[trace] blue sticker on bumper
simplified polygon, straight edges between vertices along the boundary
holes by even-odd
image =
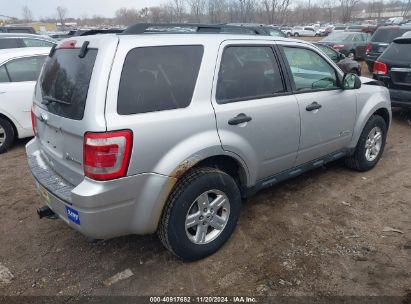
[[[69,219],[73,222],[79,225],[80,225],[80,220],[79,216],[78,211],[75,210],[66,206],[66,210],[68,219]]]

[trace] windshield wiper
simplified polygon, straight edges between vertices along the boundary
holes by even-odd
[[[50,96],[44,96],[42,102],[42,104],[49,105],[47,104],[54,103],[58,103],[66,105],[70,105],[71,103],[66,101],[54,98]]]

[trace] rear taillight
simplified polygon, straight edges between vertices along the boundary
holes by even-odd
[[[367,54],[372,50],[372,46],[371,43],[368,43],[366,50],[366,54]]]
[[[34,135],[35,136],[37,135],[36,122],[36,117],[34,112],[32,108],[31,113],[31,117],[32,127]]]
[[[373,66],[373,73],[379,75],[386,75],[388,73],[388,69],[386,64],[382,62],[376,61]]]
[[[57,46],[58,49],[71,49],[75,48],[76,42],[76,40],[68,40],[66,41],[65,41],[58,45]]]
[[[89,132],[85,133],[84,138],[83,163],[85,176],[97,180],[110,180],[126,176],[127,171],[131,154],[133,135],[131,130],[123,130],[119,131],[100,133],[93,133]]]
[[[342,44],[335,44],[335,46],[334,44],[332,48],[337,49],[345,48],[344,47],[344,45]]]

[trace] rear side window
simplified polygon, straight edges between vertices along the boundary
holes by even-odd
[[[84,58],[79,57],[80,49],[61,49],[56,50],[52,57],[47,59],[44,66],[43,72],[40,78],[41,106],[46,107],[48,111],[54,114],[71,119],[80,120],[83,118],[89,86],[93,69],[97,54],[97,49],[88,49]]]
[[[272,96],[276,94],[285,92],[285,89],[279,67],[275,59],[272,48],[268,46],[230,46],[224,50],[220,68],[217,88],[216,101],[220,104],[244,100],[248,100]]]
[[[4,65],[0,67],[0,83],[9,82],[10,82],[5,66]]]
[[[377,42],[390,43],[396,38],[407,32],[407,31],[408,30],[397,27],[393,27],[395,28],[381,28],[377,30],[374,34],[371,39],[371,42]]]
[[[16,59],[9,62],[5,64],[5,68],[10,79],[10,82],[19,82],[32,81],[36,81],[40,73],[42,67],[45,60],[46,56],[34,56],[32,57],[28,57]]]
[[[5,39],[0,39],[0,49],[18,48],[23,47],[23,45],[21,42],[21,40],[13,38],[3,38]]]
[[[182,108],[187,107],[191,102],[201,63],[203,54],[203,46],[162,46],[160,47],[148,47],[136,48],[130,51],[127,55],[124,64],[119,87],[117,110],[120,115],[126,115],[159,111]]]
[[[52,47],[54,44],[52,42],[44,40],[38,39],[23,38],[23,41],[26,47]]]

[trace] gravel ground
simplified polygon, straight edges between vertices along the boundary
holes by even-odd
[[[92,241],[66,226],[61,220],[38,220],[34,210],[42,205],[34,189],[34,182],[28,171],[24,149],[25,141],[20,141],[9,153],[0,155],[0,295],[252,295],[313,296],[336,295],[376,296],[381,295],[411,297],[411,112],[395,110],[385,152],[378,166],[372,171],[360,173],[346,169],[341,162],[334,163],[261,192],[244,205],[238,226],[230,240],[219,252],[204,260],[191,263],[182,262],[165,250],[155,236],[130,236],[103,241]],[[111,277],[122,271],[124,279],[117,282]],[[388,226],[399,231],[389,231]]]

